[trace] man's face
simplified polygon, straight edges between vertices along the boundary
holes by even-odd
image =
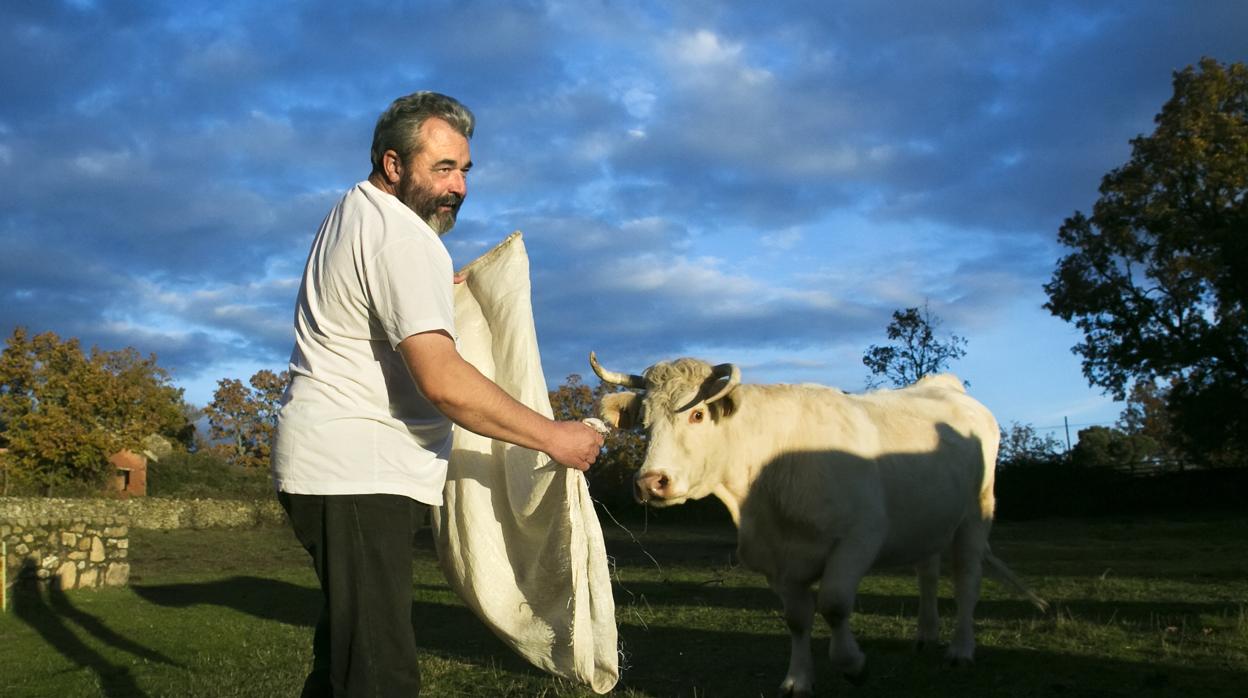
[[[397,198],[428,223],[439,236],[449,231],[455,224],[457,213],[466,195],[466,178],[472,164],[467,139],[441,119],[432,118],[425,121],[420,128],[423,149],[403,164],[403,172],[397,186]]]

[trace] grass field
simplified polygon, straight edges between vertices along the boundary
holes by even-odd
[[[869,659],[871,678],[864,687],[850,687],[826,667],[826,626],[816,623],[817,694],[829,696],[1240,696],[1248,685],[1248,521],[1248,515],[1176,520],[1051,521],[999,524],[994,534],[994,551],[1056,608],[1045,617],[992,581],[986,581],[978,616],[979,648],[974,668],[946,669],[938,652],[917,654],[911,646],[916,583],[906,570],[877,572],[863,582],[853,626]],[[129,588],[70,592],[20,593],[0,623],[0,695],[6,698],[296,696],[307,664],[318,595],[304,554],[285,527],[246,530],[132,531],[132,574]],[[652,519],[648,524],[604,525],[615,573],[623,674],[614,695],[630,698],[772,696],[787,666],[788,642],[776,601],[759,576],[734,564],[734,531],[722,525],[675,525]],[[413,576],[414,606],[427,696],[583,697],[593,693],[550,677],[518,660],[463,607],[441,578],[427,533],[418,540],[421,561]],[[951,615],[948,583],[942,589],[942,615]]]

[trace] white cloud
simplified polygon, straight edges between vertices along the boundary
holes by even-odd
[[[696,67],[712,67],[735,64],[742,52],[742,44],[725,42],[714,32],[704,29],[677,36],[672,54],[679,62]]]
[[[109,151],[93,151],[80,154],[72,158],[72,166],[80,174],[101,179],[118,178],[133,174],[135,162],[133,154],[129,150]]]
[[[763,246],[777,250],[783,251],[792,249],[802,242],[804,238],[803,232],[799,229],[795,228],[787,228],[770,233],[763,236],[760,241]]]
[[[649,119],[653,111],[656,102],[658,98],[653,89],[637,86],[632,86],[624,90],[619,99],[632,117],[643,121]]]
[[[603,289],[631,292],[665,290],[675,297],[690,299],[697,297],[721,296],[733,293],[744,293],[757,288],[756,282],[739,277],[730,277],[719,270],[720,261],[709,257],[690,259],[680,256],[662,257],[653,253],[621,258],[607,263],[603,281]]]
[[[747,57],[744,43],[727,41],[713,31],[703,29],[688,33],[677,34],[665,54],[669,62],[672,78],[677,81],[711,88],[717,90],[749,90],[760,89],[772,81],[774,76],[769,70],[750,63]]]
[[[226,38],[219,38],[201,45],[195,45],[182,59],[179,69],[182,74],[199,80],[207,76],[222,77],[233,77],[254,73],[259,66],[259,58],[253,50],[236,39]]]

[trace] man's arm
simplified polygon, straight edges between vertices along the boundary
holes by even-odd
[[[477,434],[547,453],[555,462],[584,471],[594,462],[604,439],[594,429],[579,422],[551,420],[518,402],[461,357],[449,335],[439,330],[408,336],[397,347],[415,381],[426,398],[454,423]]]

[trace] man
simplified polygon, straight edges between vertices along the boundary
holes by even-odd
[[[581,422],[554,422],[515,401],[460,356],[455,345],[452,262],[439,236],[452,229],[465,194],[475,117],[460,102],[441,94],[421,92],[397,99],[377,121],[371,153],[372,173],[343,196],[321,225],[308,258],[295,313],[296,340],[290,363],[291,380],[280,411],[272,462],[274,482],[298,538],[311,555],[325,600],[313,641],[314,663],[303,690],[303,696],[415,696],[421,688],[411,614],[412,538],[428,505],[441,505],[453,423],[485,436],[547,453],[555,462],[584,471],[594,462],[604,440]]]

